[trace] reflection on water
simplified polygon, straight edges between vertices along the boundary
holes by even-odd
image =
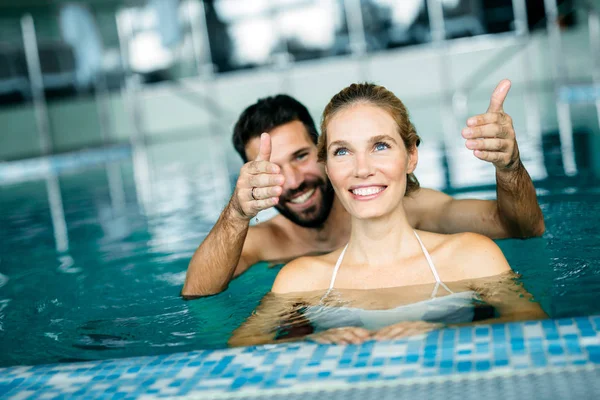
[[[265,296],[256,310],[232,335],[229,344],[235,346],[254,345],[307,339],[322,343],[359,343],[369,340],[391,340],[450,326],[459,326],[480,323],[506,322],[547,318],[547,314],[517,280],[514,273],[479,279],[448,283],[449,292],[436,294],[438,287],[434,284],[370,290],[341,290],[287,294],[283,295],[270,293]]]

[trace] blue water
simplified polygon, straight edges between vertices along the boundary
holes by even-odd
[[[134,179],[132,162],[124,161],[115,165],[123,181],[121,197],[111,194],[106,169],[102,167],[59,176],[57,180],[61,195],[68,236],[56,239],[47,191],[48,183],[43,180],[0,186],[0,366],[46,363],[145,355],[224,347],[230,334],[252,311],[270,287],[278,269],[259,264],[231,284],[228,290],[217,296],[185,302],[178,296],[189,259],[218,216],[224,198],[215,194],[213,178],[198,169],[166,171],[161,179],[153,179],[149,197]],[[527,240],[503,240],[498,242],[515,270],[523,275],[524,284],[551,317],[579,316],[600,313],[600,201],[600,185],[573,186],[558,184],[547,188],[539,199],[546,218],[547,231],[543,238]]]

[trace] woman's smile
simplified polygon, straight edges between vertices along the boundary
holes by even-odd
[[[387,187],[386,185],[358,185],[350,188],[349,191],[351,193],[351,197],[356,200],[361,201],[369,201],[379,197],[383,193]]]

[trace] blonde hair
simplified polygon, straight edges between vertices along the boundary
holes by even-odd
[[[398,128],[398,132],[403,141],[406,148],[409,152],[420,144],[420,138],[417,134],[415,127],[410,120],[408,112],[401,100],[396,97],[393,93],[382,86],[369,83],[355,83],[345,88],[335,95],[324,109],[321,122],[321,134],[317,143],[318,159],[321,163],[327,161],[327,126],[332,119],[338,112],[356,104],[369,104],[380,108],[388,112],[395,122]],[[405,195],[409,195],[420,187],[419,183],[415,175],[412,173],[407,175],[407,183]]]

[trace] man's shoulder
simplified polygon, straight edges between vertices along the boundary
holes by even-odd
[[[260,260],[269,261],[284,262],[293,258],[314,252],[312,248],[307,248],[299,242],[297,232],[298,226],[293,223],[282,216],[278,215],[269,220],[253,226],[249,228],[246,238],[245,251],[256,255]]]
[[[452,198],[443,192],[430,188],[420,187],[405,197],[404,201],[405,205],[409,204],[408,205],[416,207],[426,207],[429,203],[433,202],[437,203],[441,200],[447,200]]]
[[[430,231],[441,232],[437,225],[439,224],[431,222],[437,221],[444,207],[453,198],[438,190],[426,188],[419,188],[406,196],[403,201],[409,222],[413,227]]]
[[[248,231],[248,238],[253,237],[259,238],[263,241],[267,239],[270,239],[276,242],[288,240],[293,227],[289,226],[292,223],[280,215],[276,215],[276,216],[264,222],[262,222],[250,227]]]

